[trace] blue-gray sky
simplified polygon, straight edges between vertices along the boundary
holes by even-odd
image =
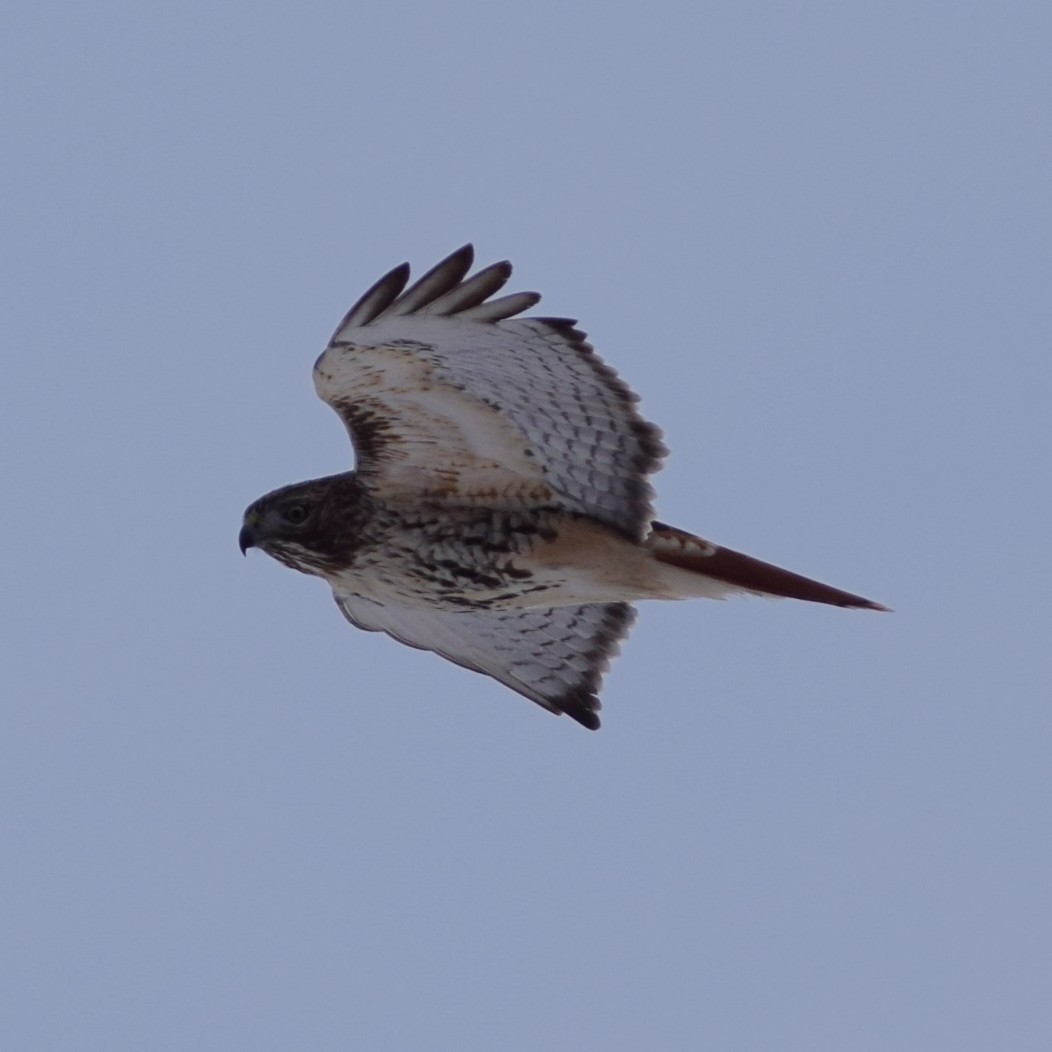
[[[1047,3],[449,3],[440,4],[10,4],[0,40],[4,358],[2,409],[3,696],[0,741],[0,1044],[11,1049],[743,1050],[1052,1048],[1052,845],[1049,436],[1052,231]],[[309,367],[348,304],[382,271],[407,258],[420,270],[469,239],[483,261],[512,258],[515,288],[542,291],[544,313],[576,317],[664,430],[673,456],[656,482],[663,519],[895,607],[890,616],[753,600],[648,606],[606,684],[604,730],[592,735],[475,675],[346,626],[323,585],[236,549],[241,510],[266,489],[350,466],[341,423],[313,394]]]

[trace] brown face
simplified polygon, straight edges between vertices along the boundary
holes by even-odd
[[[263,496],[247,508],[239,536],[239,546],[244,554],[251,547],[258,547],[287,566],[305,573],[320,575],[331,569],[331,545],[323,515],[330,493],[332,480],[324,479],[288,486]]]

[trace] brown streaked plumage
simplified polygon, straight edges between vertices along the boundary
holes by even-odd
[[[343,320],[315,367],[315,388],[344,420],[357,453],[356,471],[285,487],[259,499],[247,509],[239,540],[242,551],[258,546],[287,566],[328,580],[341,611],[356,627],[376,631],[489,675],[548,709],[596,729],[602,676],[635,617],[633,603],[642,599],[721,598],[738,592],[789,597],[838,606],[884,610],[879,604],[735,552],[653,520],[649,479],[666,453],[658,429],[638,415],[635,394],[599,359],[571,320],[515,317],[540,300],[534,292],[493,298],[511,275],[510,263],[496,263],[467,279],[474,253],[465,245],[407,289],[409,265],[397,267],[368,290]]]

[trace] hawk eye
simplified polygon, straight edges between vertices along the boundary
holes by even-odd
[[[293,525],[299,525],[306,521],[309,513],[306,504],[295,504],[288,507],[285,512],[285,517],[288,522]]]

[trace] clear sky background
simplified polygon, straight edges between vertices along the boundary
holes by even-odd
[[[449,3],[8,4],[0,42],[3,304],[0,787],[0,1043],[4,1049],[737,1050],[1052,1049],[1052,667],[1050,629],[1052,242],[1052,10],[1047,3]],[[606,683],[604,729],[593,735],[480,677],[346,625],[323,584],[236,549],[242,509],[265,490],[351,465],[340,420],[314,396],[309,369],[346,307],[380,273],[407,258],[420,270],[469,239],[483,262],[512,258],[515,287],[544,293],[543,313],[576,317],[664,430],[673,455],[656,482],[662,519],[895,607],[892,616],[755,600],[648,605]]]

